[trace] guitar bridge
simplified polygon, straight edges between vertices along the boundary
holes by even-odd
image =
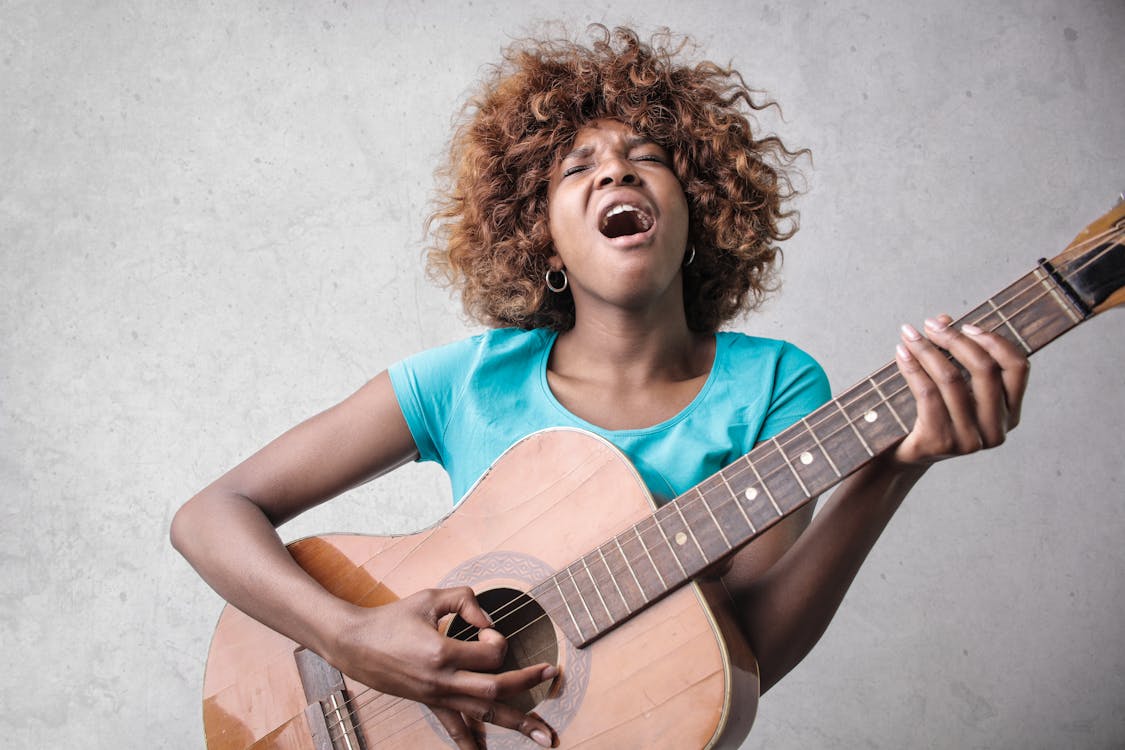
[[[293,653],[302,686],[308,704],[304,712],[316,750],[366,750],[366,746],[359,728],[355,721],[355,716],[342,674],[318,655],[307,649],[301,648]]]

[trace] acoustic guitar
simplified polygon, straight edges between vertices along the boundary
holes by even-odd
[[[559,664],[559,677],[511,700],[520,710],[534,710],[557,732],[559,748],[737,747],[749,731],[758,705],[757,664],[736,625],[722,584],[693,578],[903,438],[915,419],[915,404],[893,361],[814,412],[669,503],[657,507],[630,462],[602,438],[570,428],[534,433],[513,446],[493,464],[458,508],[432,527],[414,534],[389,537],[338,535],[308,538],[288,545],[293,558],[329,591],[359,605],[376,607],[428,587],[470,585],[509,643],[507,669],[542,662]],[[443,728],[424,705],[375,691],[344,676],[318,656],[229,606],[222,613],[209,651],[202,710],[208,749],[343,750],[453,747]],[[1045,261],[960,319],[1005,336],[1030,355],[1094,315],[1125,302],[1125,207],[1124,203],[1085,229],[1058,257]],[[534,743],[515,732],[487,724],[484,730],[487,748],[530,748]],[[441,624],[449,638],[474,638],[476,631],[456,616]]]

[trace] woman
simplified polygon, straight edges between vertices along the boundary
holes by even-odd
[[[418,355],[381,373],[344,402],[292,429],[189,500],[173,520],[172,542],[223,597],[263,623],[316,651],[343,672],[379,690],[429,704],[459,748],[477,747],[471,724],[481,720],[518,730],[542,746],[551,746],[551,727],[496,700],[554,677],[557,668],[545,663],[495,675],[505,644],[467,588],[422,591],[393,604],[366,610],[331,596],[293,562],[273,529],[306,509],[413,459],[438,460],[449,471],[457,500],[504,449],[530,431],[548,426],[578,426],[602,434],[630,457],[655,496],[674,496],[805,415],[829,397],[823,373],[811,358],[787,343],[718,332],[723,323],[754,305],[770,287],[777,242],[791,235],[783,202],[792,195],[785,170],[796,155],[775,138],[756,138],[748,115],[759,108],[737,73],[706,63],[686,67],[659,43],[643,44],[631,30],[602,31],[590,48],[563,42],[525,42],[513,46],[486,84],[454,141],[448,185],[436,214],[431,266],[460,288],[467,310],[495,328],[481,336]],[[867,553],[907,492],[933,461],[999,444],[1017,421],[1028,374],[1027,359],[1008,342],[969,325],[954,331],[947,315],[926,322],[926,336],[904,325],[895,358],[917,402],[917,420],[907,438],[843,482],[814,520],[810,503],[737,553],[723,576],[737,603],[740,625],[758,660],[764,690],[801,661],[822,634]],[[437,634],[437,619],[454,612],[482,630],[479,642],[459,642]],[[945,352],[967,368],[966,381]]]

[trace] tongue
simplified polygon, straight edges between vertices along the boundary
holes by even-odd
[[[609,238],[615,238],[640,233],[644,231],[643,223],[640,217],[636,212],[630,211],[625,211],[614,215],[609,218],[602,230],[603,235]]]

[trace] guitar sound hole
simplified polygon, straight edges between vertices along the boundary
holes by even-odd
[[[498,671],[507,671],[541,663],[558,664],[558,645],[553,624],[541,606],[529,594],[508,588],[497,588],[477,593],[478,602],[494,621],[494,628],[508,639],[508,647],[504,662]],[[499,701],[527,713],[549,696],[555,681],[538,684],[530,690],[506,698]],[[446,630],[446,635],[468,641],[477,640],[478,629],[470,625],[459,616],[454,616]]]

